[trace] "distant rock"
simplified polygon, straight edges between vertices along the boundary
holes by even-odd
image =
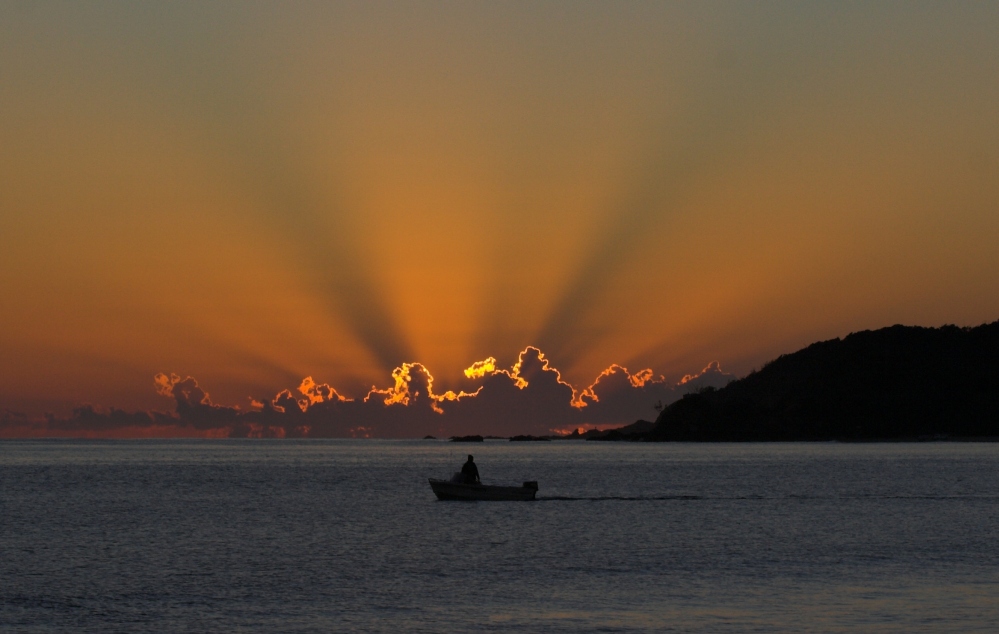
[[[484,440],[483,436],[479,435],[472,435],[468,436],[454,436],[450,437],[450,442],[483,442]]]
[[[549,441],[552,439],[549,437],[542,436],[524,435],[518,435],[509,438],[510,441]]]
[[[436,440],[436,437],[432,435],[427,435],[422,438],[426,440],[431,439]]]
[[[605,430],[591,430],[580,436],[587,440],[644,440],[644,435],[652,431],[655,427],[655,423],[650,421],[639,420],[634,423],[623,427]]]

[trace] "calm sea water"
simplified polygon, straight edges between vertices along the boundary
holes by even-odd
[[[108,632],[523,631],[546,632],[613,631],[999,631],[999,444],[646,444],[574,442],[454,444],[430,441],[256,441],[10,441],[0,443],[0,630],[7,632],[94,631]],[[484,482],[540,481],[540,500],[533,503],[436,502],[426,480],[458,470],[468,450],[474,453]]]

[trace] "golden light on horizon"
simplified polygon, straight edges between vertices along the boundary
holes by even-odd
[[[513,366],[526,346],[537,346],[578,392],[615,363],[677,381],[715,361],[739,375],[807,342],[894,323],[971,325],[997,319],[999,263],[999,53],[997,12],[989,5],[848,6],[707,4],[442,6],[356,5],[37,5],[0,7],[0,146],[0,374],[0,410],[64,414],[83,402],[138,410],[162,407],[149,379],[160,372],[197,376],[218,403],[244,406],[296,385],[309,400],[323,384],[345,398],[364,399],[373,384],[405,399],[392,369],[418,367],[433,373],[436,393],[458,397],[470,381]]]

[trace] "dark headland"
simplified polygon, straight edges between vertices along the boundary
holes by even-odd
[[[972,328],[951,326],[936,328],[895,326],[816,343],[794,353],[783,355],[751,374],[720,389],[706,389],[687,395],[663,409],[651,431],[613,435],[606,440],[681,441],[766,441],[992,439],[999,437],[999,321]]]

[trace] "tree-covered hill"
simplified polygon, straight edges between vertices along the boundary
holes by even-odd
[[[931,328],[896,326],[816,343],[794,353],[781,356],[758,371],[717,390],[708,389],[688,395],[663,410],[647,440],[743,441],[758,440],[854,440],[999,436],[999,321],[973,328],[950,326]]]

